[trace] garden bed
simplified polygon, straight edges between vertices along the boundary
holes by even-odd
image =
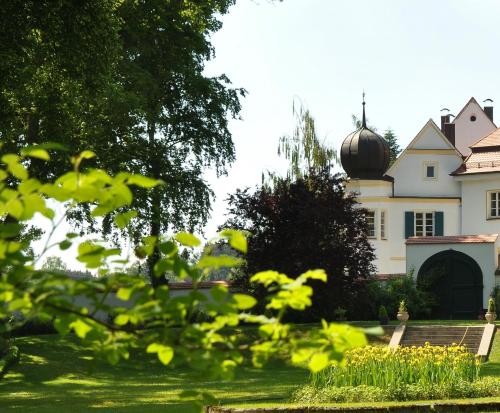
[[[210,406],[205,409],[205,413],[324,413],[329,412],[372,413],[388,412],[395,413],[404,413],[408,412],[417,413],[450,413],[473,412],[496,412],[500,411],[500,398],[486,398],[482,399],[466,399],[435,401],[403,402],[399,402],[375,403],[367,405],[366,403],[346,404],[316,405],[292,405],[286,406],[282,405],[272,405],[248,407],[242,406]]]

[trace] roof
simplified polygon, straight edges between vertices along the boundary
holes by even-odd
[[[406,242],[407,245],[432,244],[449,244],[472,243],[493,243],[498,239],[498,234],[484,234],[482,235],[469,235],[447,236],[419,236],[409,237]]]
[[[222,280],[216,281],[203,281],[198,283],[197,288],[200,289],[206,289],[218,286],[230,287],[232,283]],[[169,282],[167,287],[171,290],[189,290],[193,289],[193,282]]]
[[[473,150],[477,148],[494,147],[499,147],[500,145],[500,128],[498,128],[484,137],[483,137],[478,141],[469,147]]]

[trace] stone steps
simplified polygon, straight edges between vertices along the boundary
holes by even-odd
[[[399,345],[406,347],[411,346],[423,347],[427,341],[432,345],[447,346],[455,344],[465,345],[472,353],[477,353],[483,336],[484,326],[420,326],[407,326]]]

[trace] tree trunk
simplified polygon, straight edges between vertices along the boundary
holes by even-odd
[[[157,187],[152,189],[151,200],[150,236],[159,237],[161,233],[161,189]],[[160,178],[158,161],[157,157],[158,155],[155,150],[155,140],[154,136],[156,131],[156,125],[154,121],[148,121],[147,130],[150,148],[150,153],[154,154],[151,159],[151,176],[156,179]],[[152,254],[152,255],[148,257],[147,263],[148,267],[148,273],[152,284],[155,289],[157,286],[169,284],[164,274],[156,275],[154,272],[154,264],[162,257],[159,249],[156,246]]]

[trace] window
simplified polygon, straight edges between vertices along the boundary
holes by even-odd
[[[383,239],[387,239],[386,230],[386,211],[382,210],[380,213],[380,238]]]
[[[431,165],[427,165],[426,168],[426,176],[429,178],[434,178],[435,176],[435,166]]]
[[[376,238],[375,225],[375,211],[367,211],[366,216],[367,221],[368,225],[368,238]]]
[[[415,212],[415,236],[434,236],[434,212]]]
[[[437,179],[438,173],[438,163],[436,162],[424,162],[423,169],[424,179],[429,180],[433,180]]]
[[[488,203],[489,207],[488,208],[489,213],[488,217],[491,218],[500,218],[500,192],[498,191],[490,191],[492,192],[488,192],[488,199],[489,197]]]
[[[475,122],[477,118],[476,119],[476,115],[471,115],[470,117],[470,121],[473,122]]]

